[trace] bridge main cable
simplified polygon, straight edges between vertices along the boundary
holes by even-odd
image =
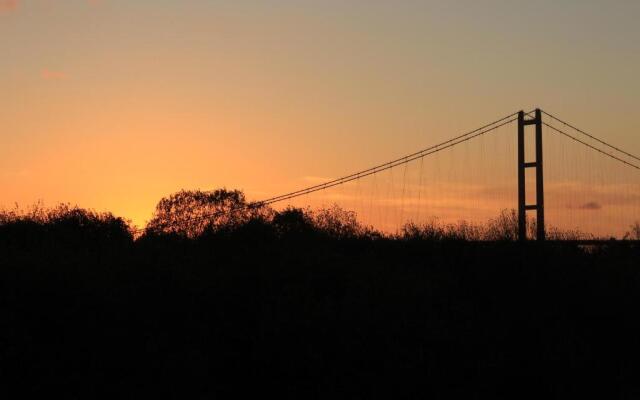
[[[518,112],[515,112],[500,119],[469,132],[403,157],[348,175],[320,184],[308,187],[292,192],[270,198],[260,201],[253,202],[235,207],[229,210],[222,210],[209,214],[187,219],[190,221],[198,221],[216,217],[223,215],[248,209],[252,209],[301,196],[342,184],[358,179],[399,166],[452,147],[477,137],[488,133],[516,121]],[[147,228],[134,229],[132,233],[140,233],[146,231]]]
[[[592,145],[569,134],[563,130],[558,128],[543,121],[542,124],[556,132],[569,138],[602,154],[629,166],[638,170],[640,170],[640,166],[634,164],[603,150],[596,147]]]
[[[555,116],[543,110],[541,110],[544,114],[553,119],[592,139],[604,145],[621,153],[638,161],[640,161],[640,157],[634,155],[625,151],[602,140],[582,130],[567,122],[562,120]],[[550,127],[554,130],[556,128]]]
[[[312,193],[317,191],[326,189],[358,179],[399,166],[429,155],[446,149],[479,136],[483,135],[510,123],[516,121],[518,112],[516,112],[502,118],[466,133],[445,141],[413,153],[373,167],[350,174],[324,183],[311,186],[288,193],[277,196],[253,203],[256,206],[263,205],[267,205]]]

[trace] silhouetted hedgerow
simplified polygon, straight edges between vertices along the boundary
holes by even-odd
[[[264,233],[270,228],[273,234],[279,237],[289,237],[294,234],[305,235],[312,234],[339,239],[356,238],[377,234],[372,228],[365,228],[358,221],[354,212],[344,210],[336,205],[329,208],[318,210],[287,208],[281,211],[277,211],[268,206],[247,202],[243,193],[237,190],[219,189],[211,192],[199,191],[181,191],[162,199],[156,207],[154,215],[145,228],[145,235],[177,235],[192,238],[230,234],[239,230],[245,232],[261,229]]]
[[[110,213],[99,213],[89,210],[73,207],[68,204],[61,204],[56,207],[48,209],[38,203],[29,209],[0,210],[0,236],[5,243],[11,243],[39,241],[49,241],[73,243],[79,246],[84,245],[102,244],[107,243],[124,245],[132,242],[133,237],[129,222]]]
[[[502,210],[498,217],[489,220],[484,224],[475,224],[463,221],[453,224],[441,223],[436,219],[420,224],[409,222],[403,226],[398,238],[410,240],[429,241],[498,241],[513,242],[518,240],[518,219],[515,210]],[[593,237],[577,230],[565,230],[550,226],[546,226],[547,238],[551,240],[576,240],[593,239]],[[527,223],[527,238],[535,238],[536,228],[536,218],[528,218]]]

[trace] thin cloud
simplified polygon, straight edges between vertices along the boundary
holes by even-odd
[[[588,202],[580,206],[579,208],[585,210],[599,210],[602,208],[601,204],[598,203],[594,201],[590,201],[592,202]]]
[[[15,11],[18,7],[19,3],[19,0],[0,0],[0,15],[8,13]]]
[[[67,76],[64,72],[51,70],[50,70],[46,68],[41,71],[41,75],[42,79],[47,80],[63,80],[67,78]]]

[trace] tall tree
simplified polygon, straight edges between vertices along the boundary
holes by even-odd
[[[228,190],[223,188],[212,191],[190,191],[182,190],[160,200],[156,207],[153,217],[146,227],[146,234],[176,234],[187,237],[192,238],[202,235],[206,231],[218,232],[224,230],[233,230],[250,220],[261,215],[265,208],[257,203],[247,203],[243,192],[238,190]]]

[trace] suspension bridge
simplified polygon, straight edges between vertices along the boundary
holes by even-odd
[[[640,157],[540,108],[527,112],[515,112],[468,132],[410,154],[337,178],[306,177],[310,186],[252,203],[247,207],[264,206],[287,206],[321,208],[337,204],[343,209],[355,212],[361,222],[382,232],[396,232],[409,222],[419,224],[436,220],[445,223],[465,220],[470,223],[482,223],[506,210],[516,210],[519,240],[557,238],[559,232],[579,232],[582,238],[629,238],[629,234],[640,234]],[[217,217],[213,214],[197,217],[204,219]]]

